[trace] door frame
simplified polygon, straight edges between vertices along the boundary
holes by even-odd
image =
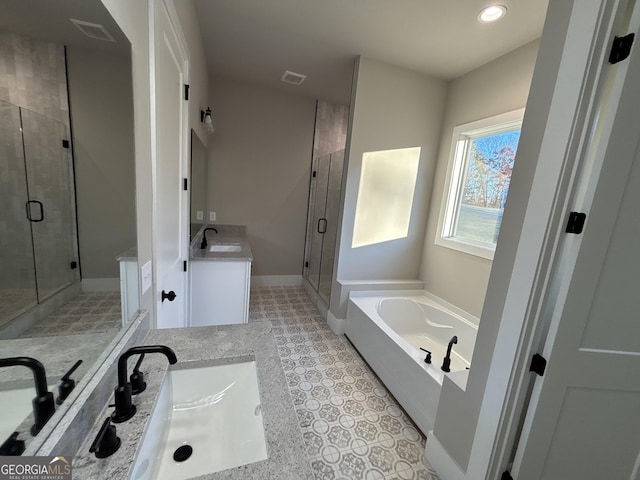
[[[184,61],[183,72],[185,84],[189,85],[190,69],[190,59],[188,45],[180,24],[179,17],[175,8],[173,0],[149,0],[148,16],[149,26],[149,67],[150,89],[150,113],[152,197],[152,226],[153,232],[151,240],[152,248],[153,282],[152,291],[154,310],[152,314],[152,328],[157,328],[158,307],[161,301],[158,292],[159,281],[157,263],[158,259],[157,252],[158,219],[161,214],[157,205],[159,194],[156,181],[157,165],[157,113],[155,104],[156,96],[155,57],[155,47],[156,31],[155,18],[156,8],[166,8],[171,25],[175,33],[179,49]],[[183,211],[179,234],[181,255],[187,262],[189,257],[189,247],[188,236],[190,216],[188,210],[189,206],[188,197],[189,190],[182,189]],[[188,104],[183,110],[181,118],[181,125],[182,135],[185,140],[182,145],[181,160],[181,173],[183,178],[188,178],[189,141],[188,141],[190,129],[189,120],[189,109]],[[183,326],[189,325],[187,320],[189,292],[189,284],[185,273],[183,298],[184,297]],[[181,182],[181,179],[176,179],[176,183]]]
[[[510,363],[512,367],[500,406],[500,413],[485,471],[488,479],[499,478],[510,466],[511,458],[518,446],[521,422],[527,410],[533,380],[528,368],[532,355],[543,351],[543,347],[553,342],[554,330],[550,330],[551,312],[556,316],[563,307],[562,291],[558,296],[558,288],[571,276],[582,236],[567,236],[564,229],[570,211],[588,212],[595,184],[599,176],[602,158],[598,158],[599,150],[611,139],[615,116],[623,99],[622,92],[628,68],[629,60],[611,68],[608,57],[614,35],[624,35],[629,32],[637,32],[640,14],[640,4],[631,0],[581,0],[574,2],[569,27],[570,37],[573,26],[573,42],[580,38],[582,55],[587,54],[585,75],[578,101],[570,112],[573,126],[566,140],[562,160],[564,166],[552,183],[553,206],[547,219],[547,228],[540,249],[541,254],[535,267],[526,272],[532,279],[528,295],[516,292],[508,292],[504,301],[505,306],[481,409],[480,417],[492,409],[491,402],[495,403],[495,388],[500,382],[499,376],[504,376],[504,368],[495,368],[501,360],[498,352],[511,350]],[[502,326],[509,321],[508,303],[518,300],[526,300],[526,314],[516,329],[520,332],[514,349],[513,328]],[[541,179],[540,183],[533,182],[529,206],[536,195],[545,190]],[[529,225],[525,220],[518,250],[528,241],[526,232]],[[517,259],[513,264],[513,278],[522,274]],[[603,132],[597,143],[594,131],[597,122]],[[632,18],[625,20],[624,13],[629,5],[633,8]],[[481,438],[483,425],[487,423],[484,417],[476,433],[476,439]],[[563,56],[560,69],[573,61]],[[483,463],[473,452],[470,467],[474,461]],[[583,27],[591,24],[596,28],[590,30]],[[640,132],[636,132],[637,141],[640,137]],[[545,161],[540,155],[540,163]]]

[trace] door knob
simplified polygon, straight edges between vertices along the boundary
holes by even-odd
[[[163,303],[165,299],[167,299],[171,302],[175,300],[176,296],[175,292],[174,291],[170,291],[167,293],[163,290],[161,294],[161,300]]]

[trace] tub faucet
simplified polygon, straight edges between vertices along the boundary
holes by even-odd
[[[30,357],[13,357],[9,358],[0,359],[0,367],[19,366],[24,366],[30,368],[33,373],[35,383],[36,395],[32,401],[35,422],[31,429],[31,435],[36,436],[55,411],[55,406],[53,393],[48,391],[46,375],[45,369],[42,363],[35,359]]]
[[[216,234],[218,234],[218,230],[214,227],[208,227],[203,231],[201,244],[200,245],[200,249],[205,249],[207,246],[208,245],[206,236],[206,232],[212,230],[216,232]]]
[[[111,416],[113,422],[118,423],[126,421],[134,415],[136,411],[136,407],[132,403],[132,385],[127,380],[127,361],[129,357],[139,354],[158,353],[164,354],[168,359],[170,364],[175,364],[177,360],[175,353],[171,348],[161,345],[152,345],[148,346],[138,346],[130,348],[120,355],[118,362],[118,385],[115,389],[115,410]]]
[[[444,358],[441,368],[444,372],[450,372],[451,354],[451,352],[453,344],[457,344],[458,340],[457,336],[453,336],[449,342],[448,345],[446,355]]]

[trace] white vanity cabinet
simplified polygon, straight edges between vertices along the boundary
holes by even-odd
[[[219,261],[202,260],[190,262],[190,327],[215,325],[247,323],[248,319],[251,262],[247,260]]]

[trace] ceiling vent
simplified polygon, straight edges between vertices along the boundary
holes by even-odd
[[[104,26],[97,24],[79,20],[71,18],[70,21],[83,33],[87,36],[91,38],[100,40],[104,41],[115,42],[115,38],[106,30]]]
[[[281,81],[291,84],[295,85],[299,85],[306,79],[306,75],[304,75],[286,70],[281,77]]]

